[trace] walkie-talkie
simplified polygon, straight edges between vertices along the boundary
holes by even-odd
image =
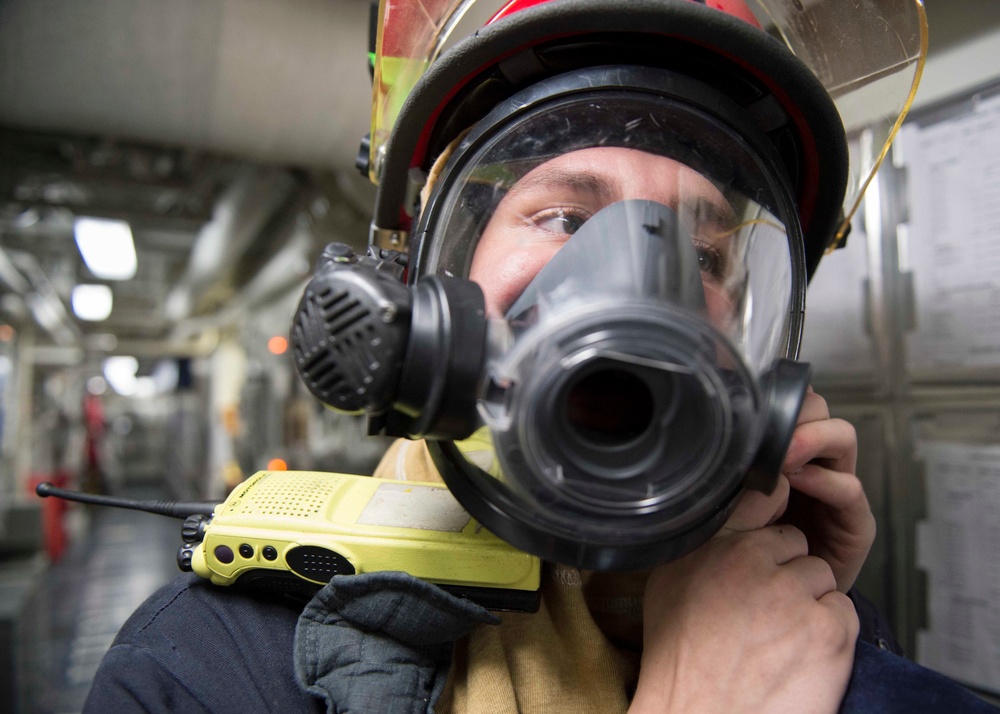
[[[333,577],[380,571],[403,571],[492,610],[534,612],[539,606],[540,559],[515,549],[473,520],[443,484],[402,482],[347,474],[301,471],[260,471],[239,485],[221,504],[195,502],[135,501],[64,490],[43,482],[35,489],[39,496],[53,496],[91,504],[130,508],[184,519],[178,566],[222,586],[238,585],[308,597]]]

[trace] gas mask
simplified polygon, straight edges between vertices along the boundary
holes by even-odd
[[[920,0],[864,0],[815,6],[795,0],[629,0],[454,0],[380,0],[374,46],[372,124],[357,165],[378,187],[367,256],[334,244],[320,260],[293,323],[294,361],[309,390],[335,410],[368,415],[370,432],[425,439],[435,464],[456,498],[480,523],[514,545],[550,560],[584,568],[614,570],[642,568],[682,556],[720,529],[745,489],[771,490],[776,482],[808,380],[808,367],[797,362],[807,280],[828,248],[843,244],[849,220],[913,97],[926,49],[926,20]],[[848,152],[844,123],[874,103],[880,116],[859,149]],[[455,43],[465,17],[476,29]],[[429,174],[434,188],[418,200]]]
[[[360,259],[344,247],[329,248],[303,298],[291,333],[296,363],[309,389],[325,403],[341,411],[369,414],[371,431],[428,440],[436,465],[456,497],[477,520],[514,545],[549,559],[592,569],[635,569],[680,556],[701,544],[723,524],[745,487],[770,492],[777,479],[808,380],[807,366],[795,362],[805,281],[802,242],[787,179],[751,126],[732,127],[686,102],[641,89],[673,81],[677,92],[701,96],[706,88],[642,68],[598,68],[533,87],[500,106],[456,147],[421,216],[419,250],[411,260],[384,250]]]

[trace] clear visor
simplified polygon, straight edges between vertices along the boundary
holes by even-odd
[[[746,146],[721,126],[657,98],[615,96],[611,101],[575,98],[547,108],[501,131],[477,148],[456,151],[454,170],[432,202],[427,251],[419,258],[418,272],[471,278],[483,288],[489,318],[509,320],[514,334],[554,311],[595,310],[612,303],[663,304],[708,321],[756,377],[794,349],[790,326],[794,289],[787,220],[780,215],[777,184]],[[648,211],[601,212],[621,202],[647,202],[667,208],[655,217],[662,240],[683,240],[688,246],[672,260],[651,254],[661,250],[644,238]],[[588,246],[541,281],[535,277],[598,214],[605,216]],[[687,257],[697,265],[691,270],[668,263]],[[680,283],[698,282],[697,295]]]

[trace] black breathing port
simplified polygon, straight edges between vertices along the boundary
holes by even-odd
[[[688,553],[716,532],[736,504],[759,441],[762,400],[752,375],[711,325],[691,311],[650,301],[612,300],[585,316],[576,310],[548,323],[546,339],[534,349],[516,353],[521,361],[502,365],[504,375],[515,375],[506,389],[482,392],[487,413],[514,426],[493,430],[493,444],[502,475],[497,478],[481,469],[451,442],[431,443],[432,457],[453,494],[479,523],[516,547],[551,561],[590,570],[625,570],[646,568]]]
[[[807,363],[782,359],[776,361],[772,368],[762,376],[761,385],[766,403],[766,423],[761,443],[745,481],[745,487],[768,494],[772,493],[777,483],[810,381],[812,367]]]
[[[485,361],[487,324],[485,316],[485,301],[481,288],[470,280],[429,275],[414,286],[411,328],[394,410],[388,415],[386,429],[387,435],[434,439],[460,439],[468,437],[478,425],[476,406],[478,387]]]
[[[566,392],[564,403],[566,425],[578,439],[611,449],[627,446],[651,428],[653,421],[655,398],[647,381],[633,371],[619,368],[615,366],[591,371],[570,384]]]
[[[388,409],[393,403],[410,327],[411,291],[399,281],[393,260],[359,259],[348,246],[334,244],[325,250],[299,304],[291,329],[293,360],[298,373],[312,394],[331,409],[347,413],[377,413]]]
[[[726,431],[724,416],[714,409],[702,381],[693,376],[632,364],[599,359],[567,378],[563,387],[550,388],[543,384],[539,392],[551,391],[555,399],[536,398],[536,427],[551,437],[546,439],[548,452],[571,473],[583,475],[586,480],[620,482],[649,471],[654,465],[681,478],[684,473],[697,471],[702,455],[719,450],[721,443],[716,435]],[[669,447],[681,443],[687,446],[682,449]]]

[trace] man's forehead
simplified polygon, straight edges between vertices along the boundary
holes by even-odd
[[[532,170],[529,174],[546,171],[565,170],[569,168],[580,169],[588,169],[596,173],[614,174],[622,167],[637,167],[676,173],[694,171],[680,162],[666,156],[634,148],[610,146],[593,146],[573,150],[554,157]]]
[[[724,200],[722,194],[711,181],[693,169],[676,160],[660,155],[623,147],[594,147],[572,151],[549,160],[531,170],[510,189],[510,197],[553,190],[566,190],[593,195],[606,201],[637,197],[639,192],[646,194],[664,191],[675,191],[682,186],[686,193],[696,192],[711,200]]]
[[[604,171],[595,171],[586,166],[560,165],[550,162],[535,169],[515,184],[509,194],[514,197],[526,194],[564,189],[610,198],[618,194],[618,183]]]

